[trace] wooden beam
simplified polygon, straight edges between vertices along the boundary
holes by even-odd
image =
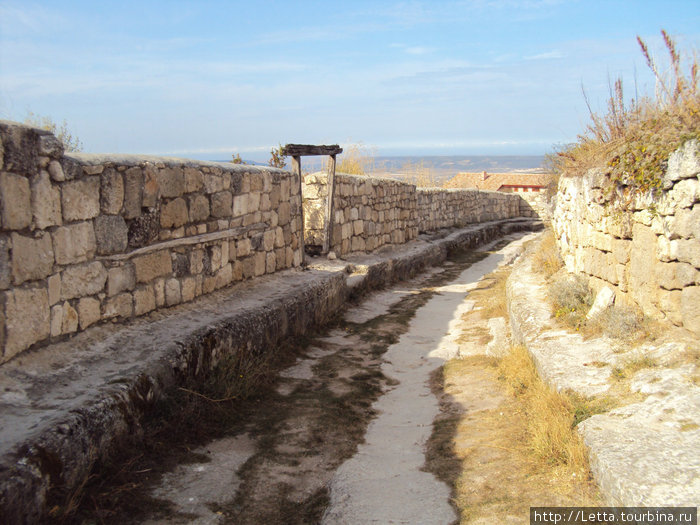
[[[323,255],[328,254],[330,250],[333,227],[334,213],[333,205],[334,199],[335,175],[336,159],[336,155],[330,155],[329,159],[327,189],[328,193],[327,198],[325,214],[325,233],[323,243]]]
[[[286,156],[305,156],[328,155],[336,155],[342,153],[343,150],[337,145],[315,145],[293,144],[286,144],[282,150],[282,154]]]
[[[300,219],[301,217],[300,234],[300,241],[299,243],[301,251],[301,264],[303,265],[305,262],[304,231],[304,221],[303,198],[303,183],[301,165],[301,157],[297,155],[292,157],[292,172],[298,176],[299,182],[299,193],[301,208]]]

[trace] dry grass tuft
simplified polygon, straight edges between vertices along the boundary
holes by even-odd
[[[533,255],[533,259],[534,267],[548,279],[563,267],[563,263],[556,243],[556,239],[552,230],[548,229],[542,236],[537,250]]]
[[[590,168],[603,168],[608,182],[607,189],[608,198],[625,208],[637,194],[656,190],[661,187],[661,181],[669,155],[689,139],[700,138],[700,92],[698,88],[698,62],[696,54],[685,62],[672,38],[662,29],[662,34],[669,57],[669,73],[664,73],[652,56],[645,42],[638,38],[642,52],[657,81],[657,91],[654,97],[646,97],[626,103],[622,79],[616,79],[611,86],[607,112],[602,115],[595,113],[586,99],[590,115],[590,123],[583,134],[579,135],[578,141],[549,157],[550,168],[558,175],[582,175]]]
[[[546,463],[554,464],[564,467],[572,473],[587,476],[589,471],[586,450],[580,437],[575,430],[576,425],[591,415],[602,411],[602,404],[581,397],[557,392],[548,387],[540,378],[529,354],[524,346],[514,346],[509,353],[502,359],[498,369],[501,378],[506,384],[513,395],[521,399],[524,404],[527,422],[527,433],[529,447],[536,456]]]
[[[341,173],[359,175],[370,175],[374,172],[375,162],[375,153],[369,148],[361,143],[344,145],[343,152],[339,157],[339,161],[336,167],[336,172]]]

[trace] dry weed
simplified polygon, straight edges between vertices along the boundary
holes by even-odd
[[[595,167],[603,168],[608,181],[607,197],[625,209],[638,193],[653,192],[659,188],[669,155],[689,139],[700,138],[700,92],[698,88],[698,61],[696,55],[685,64],[672,38],[662,29],[662,34],[669,57],[669,73],[665,74],[653,58],[645,42],[638,37],[642,52],[657,81],[657,91],[654,97],[647,97],[625,103],[623,81],[619,78],[611,84],[607,112],[601,116],[592,110],[584,92],[590,115],[590,123],[574,144],[567,146],[548,159],[550,166],[557,175],[582,175],[589,169]]]

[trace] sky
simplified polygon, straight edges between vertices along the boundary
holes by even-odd
[[[696,51],[700,42],[700,3],[695,0],[623,0],[309,1],[130,1],[66,1],[0,0],[0,119],[23,121],[30,111],[67,124],[86,152],[153,154],[226,161],[235,153],[254,160],[268,159],[270,148],[284,143],[342,144],[361,143],[378,155],[541,155],[575,139],[589,121],[582,86],[594,110],[604,110],[610,83],[621,76],[630,98],[654,92],[654,81],[635,38],[641,36],[662,64],[665,58],[660,29],[668,31],[683,50]]]

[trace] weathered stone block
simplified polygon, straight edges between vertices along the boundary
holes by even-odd
[[[133,261],[135,268],[137,282],[142,283],[149,282],[156,278],[172,274],[172,263],[170,255],[167,250],[160,251],[137,257],[135,257]]]
[[[276,269],[276,256],[275,252],[271,251],[266,254],[266,273],[274,273]]]
[[[80,326],[80,330],[84,330],[91,325],[99,321],[101,317],[100,305],[100,301],[91,297],[81,298],[78,304],[78,313]]]
[[[97,261],[83,265],[67,267],[61,274],[61,299],[65,300],[97,294],[103,290],[107,279],[107,272],[102,264]]]
[[[133,248],[137,248],[150,245],[154,241],[158,240],[160,232],[160,214],[159,210],[155,209],[131,220],[128,227],[128,247]]]
[[[95,165],[84,165],[83,168],[83,173],[87,175],[95,175],[103,173],[105,171],[105,167],[102,165],[99,164]]]
[[[181,282],[181,294],[182,302],[187,302],[191,301],[195,298],[196,294],[196,281],[194,277],[184,277]]]
[[[128,244],[128,229],[125,221],[121,215],[99,215],[94,222],[94,229],[98,254],[105,255],[125,252]]]
[[[188,193],[200,191],[203,187],[203,175],[198,169],[190,167],[184,167],[185,187],[185,192]]]
[[[124,211],[123,215],[125,219],[138,218],[141,213],[143,194],[144,176],[142,170],[138,168],[128,169],[124,174]]]
[[[217,174],[209,173],[203,173],[203,181],[204,189],[205,193],[209,194],[224,191],[224,180],[222,176]]]
[[[9,239],[4,235],[0,235],[0,291],[9,288],[11,284],[12,275],[9,245]]]
[[[31,190],[32,210],[35,227],[43,229],[56,225],[62,224],[61,203],[61,197],[60,190],[52,184],[49,176],[46,171],[42,171],[31,179]]]
[[[124,291],[130,291],[134,289],[136,282],[134,267],[130,262],[126,264],[118,267],[110,268],[108,272],[107,289],[107,293],[110,297],[118,294]]]
[[[659,300],[659,307],[666,315],[667,319],[675,325],[679,326],[683,324],[681,300],[682,292],[679,290],[665,290],[661,289],[658,294]]]
[[[218,218],[231,217],[232,213],[232,207],[233,197],[229,191],[223,191],[213,194],[211,197],[211,216]]]
[[[172,306],[180,303],[182,299],[181,294],[180,280],[173,278],[166,280],[165,285],[165,302],[166,306]]]
[[[2,219],[2,225],[4,229],[20,230],[30,226],[32,218],[31,195],[29,180],[25,177],[9,173],[0,173],[0,215]]]
[[[58,264],[71,264],[84,261],[93,257],[96,249],[96,241],[93,226],[91,222],[82,222],[57,228],[52,234],[55,257]]]
[[[167,167],[158,171],[157,179],[160,189],[161,197],[168,198],[179,197],[185,192],[185,176],[182,168],[176,167]]]
[[[5,342],[4,359],[7,359],[28,348],[33,344],[49,337],[50,333],[50,312],[46,288],[16,288],[5,293]]]
[[[46,231],[38,234],[36,238],[28,237],[14,233],[12,235],[12,256],[13,280],[15,285],[19,285],[26,281],[33,280],[42,279],[47,276],[52,272],[54,260],[54,255],[52,247],[51,237]]]
[[[676,241],[677,245],[677,258],[679,261],[686,262],[697,268],[700,268],[700,242],[696,239],[680,239]]]
[[[48,287],[48,295],[49,305],[54,305],[60,300],[61,296],[61,278],[59,273],[52,275],[47,279]]]
[[[681,148],[671,154],[668,160],[668,167],[664,177],[665,180],[674,181],[694,177],[700,172],[700,167],[699,144],[696,138],[683,144]]]
[[[64,220],[69,221],[84,220],[96,217],[100,211],[100,178],[97,176],[91,176],[78,180],[70,181],[63,184],[61,198],[62,212]]]
[[[216,274],[216,288],[219,289],[224,287],[231,283],[233,279],[232,265],[230,263],[223,266]]]
[[[681,309],[683,321],[683,325],[686,329],[690,330],[696,334],[700,334],[700,286],[685,287],[681,293]]]
[[[209,201],[204,195],[195,195],[190,197],[189,198],[189,214],[191,222],[199,222],[207,220],[210,214]]]
[[[66,334],[73,333],[77,331],[79,323],[78,313],[71,305],[68,301],[65,301],[62,306],[63,310],[62,319],[61,333]]]
[[[262,249],[267,252],[268,252],[274,249],[274,245],[276,236],[275,230],[266,230],[263,235],[263,243]]]
[[[248,197],[247,193],[242,195],[236,195],[233,199],[233,206],[232,217],[239,217],[248,214]]]
[[[656,268],[656,275],[657,281],[661,287],[668,290],[681,289],[687,286],[695,284],[700,275],[700,271],[696,270],[692,265],[680,262],[658,262]]]
[[[254,261],[254,275],[259,276],[264,275],[266,270],[266,254],[263,252],[258,252],[253,255]]]
[[[101,196],[100,201],[102,213],[109,215],[116,215],[120,214],[124,201],[124,181],[121,173],[113,169],[108,169],[101,174]]]
[[[123,293],[114,297],[107,299],[104,306],[104,310],[102,316],[103,319],[108,319],[117,317],[126,318],[131,317],[133,313],[133,299],[131,293]]]
[[[165,303],[165,279],[159,277],[153,284],[153,288],[155,297],[156,307],[162,307]]]
[[[187,223],[188,221],[188,213],[187,206],[184,199],[180,198],[177,198],[164,205],[161,211],[161,226],[164,228],[177,228]]]
[[[139,316],[149,312],[156,308],[156,304],[154,290],[149,284],[138,288],[133,292],[134,306],[134,315]]]
[[[56,337],[62,335],[63,319],[63,304],[57,304],[51,308],[50,315],[50,337]]]
[[[152,164],[148,164],[143,168],[144,182],[141,207],[152,208],[156,207],[161,195],[161,190],[158,175],[158,170]]]
[[[244,239],[240,239],[237,243],[237,257],[240,258],[250,255],[252,248],[251,241],[248,237]]]
[[[289,224],[290,220],[290,205],[288,201],[283,201],[285,202],[281,202],[278,208],[278,225],[283,226]]]

